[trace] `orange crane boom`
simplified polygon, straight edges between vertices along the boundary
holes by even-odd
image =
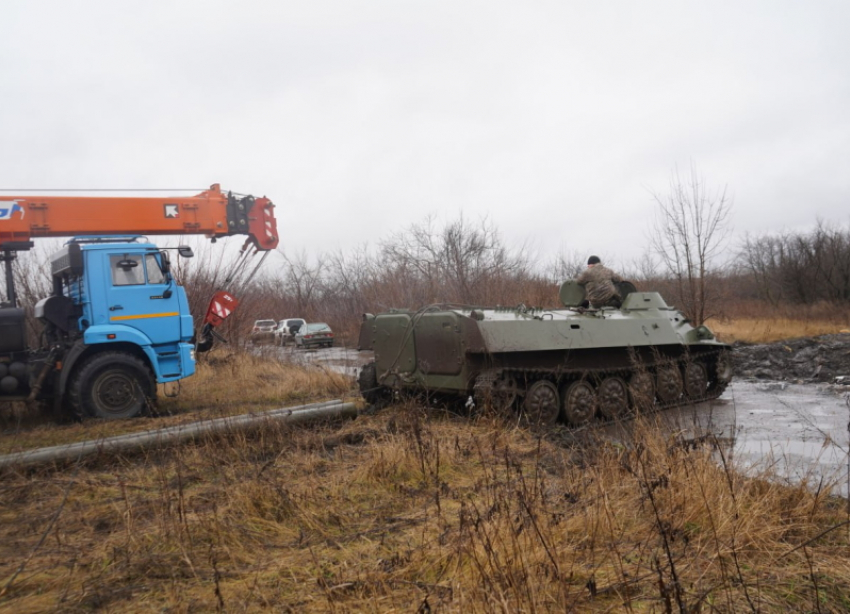
[[[221,191],[219,184],[213,184],[210,188],[194,196],[149,197],[8,196],[0,194],[0,250],[26,250],[31,238],[118,234],[163,235],[194,234],[214,238],[235,235],[247,235],[259,251],[273,250],[279,243],[273,203],[267,198],[239,197]]]

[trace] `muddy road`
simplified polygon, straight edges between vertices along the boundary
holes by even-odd
[[[795,482],[806,480],[816,485],[821,478],[839,481],[841,492],[847,492],[850,409],[850,334],[840,334],[764,345],[739,345],[735,347],[734,358],[736,378],[724,394],[717,400],[662,412],[659,416],[672,434],[688,437],[698,437],[710,433],[723,443],[725,451],[734,461],[750,469],[750,473],[772,472],[778,478]],[[263,346],[257,352],[280,359],[330,369],[356,377],[360,367],[371,359],[370,353],[342,348],[308,350]],[[600,426],[600,431],[614,441],[628,438],[628,424]]]

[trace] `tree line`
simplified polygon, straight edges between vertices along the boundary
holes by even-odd
[[[229,274],[233,261],[225,249],[194,238],[196,257],[190,260],[177,259],[172,271],[186,289],[197,326],[202,322],[211,294],[225,288],[241,300],[240,307],[224,326],[223,334],[237,344],[247,340],[254,319],[301,317],[311,321],[325,321],[353,345],[362,314],[380,312],[392,308],[419,308],[431,304],[558,307],[558,284],[584,271],[588,254],[563,252],[546,262],[538,262],[524,246],[512,247],[505,243],[498,228],[487,218],[473,221],[463,215],[441,224],[432,215],[388,236],[374,245],[315,254],[279,252],[278,265],[266,266],[258,276]],[[734,317],[736,306],[756,302],[770,307],[833,304],[845,309],[850,301],[850,227],[818,221],[814,229],[746,236],[737,246],[729,244],[732,203],[725,188],[712,190],[692,165],[686,178],[673,171],[668,191],[653,194],[657,214],[650,229],[645,254],[632,262],[606,262],[643,291],[658,291],[697,325],[714,317]],[[49,249],[41,245],[31,252],[20,253],[16,274],[20,303],[29,309],[50,292]],[[31,334],[39,328],[30,317]]]
[[[371,249],[366,246],[347,252],[325,252],[310,258],[306,253],[284,254],[280,266],[239,292],[243,302],[238,316],[230,324],[230,336],[244,340],[253,319],[296,317],[326,322],[354,343],[362,314],[380,312],[393,308],[419,308],[431,304],[558,307],[558,284],[575,277],[585,268],[587,254],[561,253],[544,263],[534,262],[525,247],[509,248],[489,220],[474,222],[462,217],[439,226],[432,217],[389,236]],[[814,230],[746,237],[726,262],[704,262],[702,271],[677,272],[649,254],[629,263],[608,263],[642,291],[659,291],[668,303],[682,309],[694,323],[713,317],[734,317],[738,304],[760,302],[771,307],[833,303],[846,310],[850,297],[850,224],[842,228],[819,224]],[[184,280],[193,299],[198,301],[193,312],[199,315],[215,286],[210,267],[200,265]]]
[[[820,302],[847,303],[850,299],[850,232],[845,228],[819,221],[815,229],[808,232],[785,232],[771,235],[749,236],[745,238],[738,265],[741,274],[752,280],[753,289],[757,297],[775,306],[781,303],[789,303],[809,305]]]

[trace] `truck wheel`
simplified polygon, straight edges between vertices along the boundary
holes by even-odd
[[[69,390],[72,404],[78,414],[105,419],[119,419],[135,417],[145,412],[155,400],[156,389],[153,375],[145,364],[139,359],[129,354],[118,352],[106,352],[95,355],[82,364],[73,377]]]

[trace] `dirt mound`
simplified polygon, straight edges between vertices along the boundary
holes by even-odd
[[[734,344],[733,358],[736,379],[793,381],[803,383],[809,382],[832,383],[850,383],[850,334],[833,334],[814,337],[797,339],[767,344],[754,345],[739,343]]]

